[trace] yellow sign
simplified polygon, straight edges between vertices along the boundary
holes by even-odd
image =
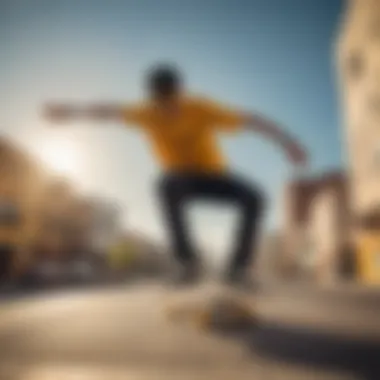
[[[108,257],[110,267],[114,269],[125,269],[131,265],[135,257],[136,249],[132,244],[125,243],[121,243],[116,245],[110,249]]]
[[[360,281],[366,284],[371,285],[380,285],[380,232],[376,232],[368,233],[360,239],[359,243],[358,256],[358,265]]]

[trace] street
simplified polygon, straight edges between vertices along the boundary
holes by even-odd
[[[227,338],[199,331],[191,326],[171,324],[165,317],[164,309],[177,299],[185,299],[185,294],[156,284],[142,284],[113,289],[70,291],[42,295],[21,300],[3,301],[0,307],[0,380],[45,380],[49,379],[102,380],[124,379],[153,380],[234,379],[293,380],[324,379],[380,379],[380,324],[378,304],[372,301],[380,297],[379,293],[346,291],[340,298],[338,289],[331,298],[320,292],[295,289],[274,288],[249,298],[259,317],[258,326],[240,339]],[[215,291],[215,285],[189,290],[193,297],[203,299]]]

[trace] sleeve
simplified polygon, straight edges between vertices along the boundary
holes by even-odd
[[[232,108],[218,103],[207,99],[201,99],[201,105],[202,109],[205,116],[208,124],[213,128],[215,128],[221,131],[229,132],[233,132],[238,131],[245,125],[246,119],[244,113]]]
[[[136,105],[137,106],[128,106],[122,107],[122,118],[125,124],[128,124],[128,126],[137,127],[141,127],[145,125],[147,116],[144,107]]]

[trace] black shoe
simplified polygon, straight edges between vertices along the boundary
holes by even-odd
[[[187,264],[189,265],[184,265],[178,268],[171,280],[172,285],[179,286],[189,286],[193,285],[197,283],[200,277],[200,271],[198,265],[194,264]]]

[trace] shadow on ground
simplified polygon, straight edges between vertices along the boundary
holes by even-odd
[[[316,368],[347,371],[371,380],[380,379],[380,342],[359,341],[346,338],[333,336],[316,331],[303,329],[281,325],[265,325],[255,329],[251,329],[247,339],[248,346],[251,352],[257,354],[284,362],[289,362],[293,364],[301,364]]]

